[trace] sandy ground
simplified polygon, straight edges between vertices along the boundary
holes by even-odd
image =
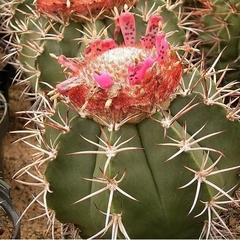
[[[13,175],[20,169],[25,166],[31,161],[31,155],[35,152],[23,142],[12,143],[16,140],[23,136],[23,134],[13,133],[8,133],[5,137],[3,141],[4,151],[4,162],[5,166],[4,173],[4,180],[10,185],[11,189],[11,195],[14,207],[18,213],[22,213],[26,207],[30,204],[33,199],[33,195],[36,195],[40,189],[36,187],[28,186],[18,183],[12,179],[11,181]],[[26,239],[35,239],[52,238],[51,233],[46,233],[47,225],[47,220],[45,216],[39,219],[29,221],[29,219],[34,218],[40,215],[44,212],[38,203],[34,203],[29,209],[23,217],[21,221],[21,238]],[[10,115],[9,132],[18,130],[22,129],[25,123],[25,120],[17,117],[15,113],[19,111],[23,111],[29,109],[30,103],[29,101],[22,99],[20,101],[20,96],[22,92],[22,87],[15,85],[10,87],[10,96],[9,101]],[[55,232],[60,232],[60,224],[56,224]],[[20,180],[27,180],[24,176]]]

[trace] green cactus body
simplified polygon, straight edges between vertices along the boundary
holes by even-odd
[[[238,0],[232,0],[228,1],[220,0],[202,1],[199,0],[195,1],[186,1],[185,5],[188,9],[190,7],[191,15],[197,17],[192,21],[193,25],[193,28],[200,30],[197,40],[201,40],[200,43],[200,47],[203,51],[208,60],[206,62],[207,66],[211,66],[216,59],[222,50],[223,51],[222,55],[216,65],[216,69],[219,70],[226,68],[231,69],[226,74],[225,80],[225,84],[226,84],[232,81],[238,81],[239,77],[239,68],[240,64],[239,59],[240,48],[239,39],[240,34],[238,24],[240,16],[240,4]]]
[[[60,65],[56,63],[49,65],[48,63],[52,61],[52,57],[48,54],[51,53],[57,55],[64,54],[69,57],[80,57],[78,56],[80,46],[77,42],[72,40],[82,38],[82,35],[80,31],[82,28],[81,24],[72,21],[67,24],[62,22],[52,21],[43,16],[40,16],[36,11],[32,0],[27,0],[25,1],[15,1],[1,9],[1,11],[5,11],[12,12],[9,22],[6,27],[8,32],[12,34],[16,39],[16,43],[14,45],[18,54],[18,61],[19,71],[24,74],[25,78],[24,82],[29,84],[34,91],[36,92],[42,88],[48,89],[46,85],[42,85],[43,79],[46,83],[53,84],[55,83],[50,80],[57,76],[58,80],[64,80],[64,74],[62,73],[62,69]],[[71,48],[68,47],[71,41]],[[24,79],[18,79],[22,81]]]
[[[122,66],[130,71],[128,56],[122,63],[113,64],[114,74],[108,69],[110,62],[105,65],[101,60],[106,54],[101,52],[94,56],[88,66],[88,56],[85,64],[79,66],[79,73],[87,71],[89,82],[84,81],[85,75],[73,73],[73,77],[57,85],[56,91],[66,98],[68,104],[72,105],[74,110],[69,119],[69,130],[61,132],[58,127],[46,129],[46,139],[57,151],[56,158],[48,162],[45,174],[50,190],[47,194],[47,205],[54,210],[58,219],[65,223],[73,223],[79,227],[83,238],[105,237],[114,239],[118,237],[130,238],[195,238],[203,235],[212,236],[212,225],[216,218],[226,228],[218,214],[219,209],[215,204],[234,201],[231,195],[234,188],[238,185],[239,179],[236,171],[239,167],[238,163],[239,147],[233,148],[234,142],[239,142],[239,136],[240,127],[239,122],[232,122],[226,118],[227,110],[222,101],[212,101],[212,96],[221,96],[212,79],[194,69],[190,70],[189,65],[185,70],[182,86],[189,85],[189,90],[176,92],[177,96],[166,110],[163,102],[166,98],[160,100],[159,104],[163,110],[151,112],[146,119],[146,108],[136,112],[127,108],[127,102],[135,103],[130,95],[126,99],[120,97],[128,93],[128,89],[121,80],[113,78],[119,72],[118,65]],[[145,84],[145,78],[152,84],[155,78],[151,75],[151,81],[147,76],[153,71],[159,81],[161,88],[173,93],[173,89],[167,90],[179,76],[178,65],[170,53],[174,48],[170,47],[166,55],[160,51],[158,56],[164,56],[164,62],[155,61],[158,71],[154,72],[151,66],[142,80],[128,78],[132,89],[140,85],[147,94],[149,88]],[[135,45],[125,37],[129,35],[128,28],[123,27],[123,36],[126,46],[119,46],[122,51],[122,56],[117,58],[125,57],[125,47],[134,52]],[[53,118],[57,123],[69,110],[65,104],[60,103],[56,109],[57,114]],[[101,96],[101,91],[111,92],[115,84],[123,84],[121,89],[113,98]],[[96,81],[102,90],[92,95],[92,89]],[[96,121],[74,116],[75,111]],[[64,58],[60,57],[59,62],[67,66],[70,62]],[[168,76],[168,86],[164,85],[164,80],[160,80],[162,75]],[[125,110],[129,113],[121,119],[117,113]],[[95,54],[95,45],[90,45],[90,54]],[[123,23],[131,29],[133,24],[130,20]],[[134,118],[132,114],[138,115],[144,111],[143,118]],[[91,80],[95,70],[98,74],[98,78]],[[85,91],[89,92],[82,103],[80,95],[85,96]],[[156,47],[158,42],[161,32],[156,34]],[[134,69],[135,76],[139,76],[139,68]],[[169,59],[173,64],[169,66],[165,65]],[[73,61],[70,67],[74,70],[76,66]],[[151,90],[151,96],[159,91],[156,87],[155,92]],[[148,60],[141,59],[144,67]],[[117,52],[113,49],[109,49],[109,54]],[[110,115],[101,109],[106,107]],[[140,63],[137,56],[134,63]],[[137,101],[142,104],[144,97]],[[161,40],[161,48],[166,44]],[[142,55],[142,58],[149,59],[148,56]],[[173,96],[169,95],[166,99],[170,100]],[[101,68],[96,67],[98,60]],[[125,124],[126,118],[131,120]],[[97,68],[91,73],[91,68]],[[127,11],[126,18],[130,18]],[[146,44],[141,37],[142,44]],[[100,104],[94,106],[95,101]],[[102,101],[106,102],[102,108]],[[121,70],[122,76],[126,74]],[[118,98],[123,101],[118,103]],[[146,33],[145,38],[150,34]]]
[[[122,174],[126,171],[126,175],[118,186],[125,192],[139,201],[135,201],[115,190],[111,207],[111,213],[122,213],[122,221],[130,238],[195,238],[200,235],[204,220],[208,219],[207,212],[197,218],[193,217],[203,211],[204,205],[201,201],[210,201],[218,191],[202,182],[200,193],[194,210],[188,215],[196,193],[196,182],[186,188],[178,189],[194,178],[194,174],[183,167],[185,166],[198,171],[205,157],[201,148],[206,147],[218,150],[224,149],[224,156],[213,171],[224,169],[238,165],[239,148],[234,146],[240,139],[240,127],[238,122],[231,122],[225,118],[226,114],[225,110],[219,106],[207,106],[202,103],[198,93],[194,93],[186,97],[178,97],[172,102],[170,109],[173,115],[179,111],[196,96],[194,102],[200,102],[200,104],[177,120],[167,131],[167,136],[180,140],[182,139],[182,126],[185,121],[187,128],[187,138],[190,137],[206,123],[205,128],[193,139],[196,140],[206,135],[223,130],[227,130],[220,134],[204,140],[192,147],[201,149],[197,151],[189,151],[181,153],[175,158],[167,162],[165,161],[177,152],[180,148],[161,146],[157,144],[167,143],[173,143],[169,138],[164,138],[164,129],[161,124],[151,119],[144,120],[138,124],[128,124],[121,127],[118,131],[110,132],[105,128],[101,130],[99,125],[95,121],[74,117],[70,122],[70,132],[57,134],[55,129],[48,129],[47,134],[57,136],[54,143],[58,148],[58,155],[53,161],[49,162],[46,171],[46,178],[53,192],[47,195],[48,206],[54,210],[58,219],[64,223],[73,222],[81,229],[82,237],[90,237],[101,230],[104,226],[106,216],[99,212],[98,207],[101,211],[106,212],[110,194],[109,189],[81,202],[74,204],[73,203],[105,187],[105,184],[85,180],[84,178],[94,179],[103,177],[101,172],[104,168],[107,158],[106,154],[97,154],[96,150],[102,153],[102,148],[89,142],[93,140],[94,144],[104,145],[99,139],[106,140],[101,131],[105,133],[109,142],[113,146],[117,139],[121,137],[117,145],[130,140],[121,147],[123,151],[116,154],[111,160],[105,174],[111,178],[118,175],[117,179],[121,178]],[[206,178],[225,191],[230,189],[240,180],[234,170],[220,173]],[[220,155],[210,152],[205,169],[213,164]],[[158,113],[152,117],[161,121],[162,115]],[[96,152],[85,154],[79,154],[83,151]],[[60,110],[64,116],[66,110]],[[127,151],[127,147],[136,149]],[[75,152],[80,152],[76,155],[69,155]],[[108,234],[103,237],[110,238]],[[230,144],[229,139],[233,140]]]

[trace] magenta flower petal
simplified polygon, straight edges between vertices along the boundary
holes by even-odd
[[[101,88],[105,89],[111,87],[113,83],[113,81],[109,75],[107,75],[109,74],[105,72],[105,73],[100,74],[100,75],[95,73],[94,76],[94,78]]]

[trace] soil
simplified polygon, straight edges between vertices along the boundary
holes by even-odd
[[[9,126],[8,133],[3,140],[4,156],[4,180],[10,185],[11,189],[11,195],[12,201],[16,211],[21,215],[21,214],[30,203],[33,199],[33,195],[39,193],[40,189],[36,187],[24,185],[12,180],[13,175],[20,169],[28,164],[31,160],[31,155],[34,153],[33,150],[24,143],[20,141],[15,143],[14,142],[21,137],[23,137],[23,134],[17,133],[11,133],[12,131],[21,130],[26,122],[26,120],[22,119],[23,115],[16,115],[15,112],[21,111],[28,110],[30,106],[30,102],[19,96],[21,96],[23,90],[21,86],[17,85],[13,85],[10,89],[9,94],[9,98],[10,120]],[[21,238],[26,239],[41,239],[52,238],[51,231],[46,232],[47,226],[47,220],[45,216],[41,218],[34,220],[28,220],[39,216],[44,213],[41,206],[37,203],[34,203],[23,216],[21,220]],[[55,227],[55,238],[60,236],[61,226],[60,224],[56,222]],[[27,180],[26,177],[22,176],[21,180]],[[0,235],[0,238],[4,237]]]
[[[0,238],[3,239],[8,239],[12,237],[14,233],[14,229],[13,224],[9,218],[4,210],[5,209],[0,208]]]

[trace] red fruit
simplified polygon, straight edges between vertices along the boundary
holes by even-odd
[[[114,0],[116,1],[110,0],[37,0],[36,3],[37,8],[39,12],[43,13],[47,13],[49,15],[61,15],[67,17],[73,17],[75,18],[79,16],[80,18],[85,17],[94,16],[98,15],[101,10],[103,9],[108,10],[110,11],[115,5],[118,9],[118,7],[122,7],[124,4],[128,4],[129,6],[133,5],[138,1],[136,0]]]

